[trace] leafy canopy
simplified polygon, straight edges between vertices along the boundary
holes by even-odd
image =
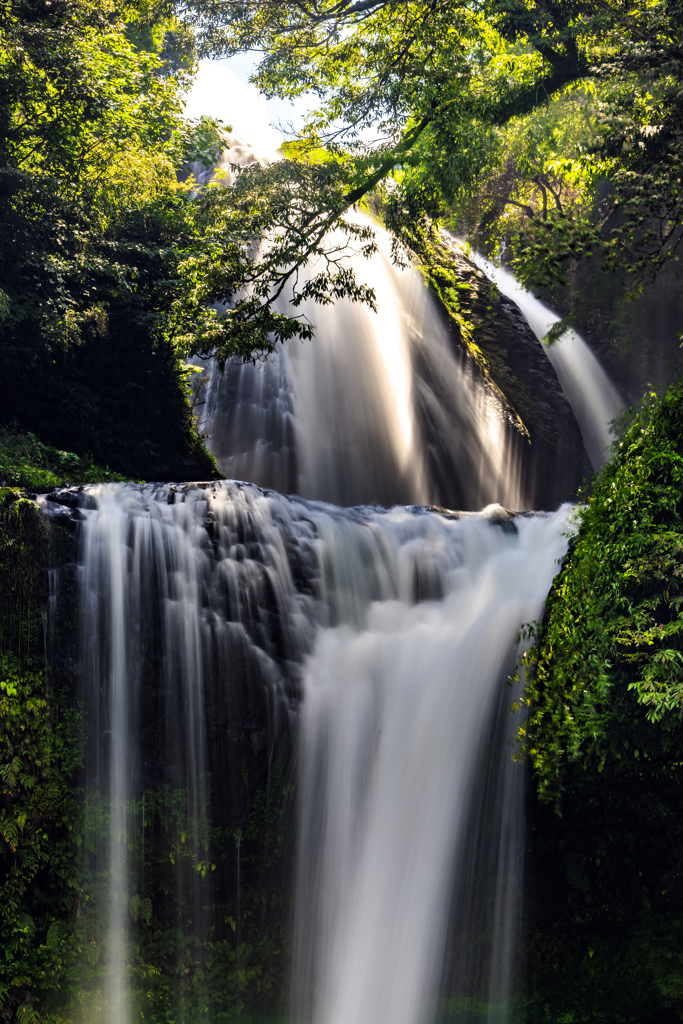
[[[290,0],[200,0],[183,6],[183,17],[196,26],[200,51],[223,56],[251,49],[262,53],[253,81],[268,95],[293,97],[310,91],[319,97],[319,106],[309,117],[304,133],[346,153],[358,176],[346,197],[350,204],[390,174],[396,180],[385,216],[400,239],[405,224],[423,226],[454,207],[475,206],[490,192],[477,228],[489,231],[511,205],[526,217],[523,266],[527,277],[560,276],[565,259],[598,249],[609,268],[622,267],[640,274],[656,274],[676,255],[681,221],[682,57],[683,5],[673,0],[486,0],[480,4],[455,0]],[[604,181],[612,198],[607,207],[598,202]],[[603,229],[607,216],[617,210],[622,218]]]
[[[288,337],[311,337],[314,326],[297,311],[306,297],[325,304],[344,296],[373,304],[373,291],[359,282],[340,254],[347,243],[370,255],[372,234],[347,215],[372,195],[395,238],[395,251],[420,251],[435,223],[443,216],[494,242],[516,233],[515,254],[527,279],[559,277],[566,259],[599,250],[608,266],[655,274],[674,257],[680,233],[681,57],[681,3],[617,0],[356,0],[205,0],[161,6],[80,0],[44,0],[39,4],[9,4],[0,13],[0,119],[3,123],[0,176],[9,234],[3,322],[15,349],[27,315],[29,281],[58,282],[56,290],[37,303],[34,334],[62,352],[117,321],[113,308],[122,302],[153,345],[169,346],[177,353],[252,358],[267,354]],[[177,180],[175,170],[199,158],[210,164],[222,148],[220,126],[206,120],[187,126],[180,101],[197,54],[227,55],[244,50],[261,52],[253,80],[266,94],[292,97],[312,91],[320,102],[307,118],[302,145],[273,166],[243,168],[231,187]],[[55,228],[46,242],[45,219]]]

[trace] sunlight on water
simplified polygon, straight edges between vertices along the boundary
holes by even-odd
[[[347,257],[359,280],[374,287],[379,311],[345,300],[324,307],[308,301],[298,308],[316,328],[312,342],[291,341],[261,367],[229,364],[223,376],[213,369],[200,426],[210,438],[209,445],[225,475],[283,491],[347,506],[368,502],[386,505],[425,502],[473,509],[496,499],[515,509],[528,505],[520,483],[521,468],[513,437],[497,398],[484,386],[445,327],[442,314],[415,269],[397,267],[391,263],[389,235],[373,224],[379,250],[369,261],[359,254]]]

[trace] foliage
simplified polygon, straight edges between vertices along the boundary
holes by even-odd
[[[457,231],[464,233],[480,248],[495,253],[504,247],[506,259],[514,255],[528,278],[532,257],[525,246],[535,225],[540,224],[539,239],[549,218],[570,210],[573,220],[582,215],[590,217],[595,201],[595,156],[585,158],[595,139],[585,88],[582,82],[579,87],[568,88],[525,116],[512,118],[505,127],[492,130],[488,165],[482,171],[477,187],[460,189],[451,201],[448,218]]]
[[[117,11],[113,3],[95,4],[86,0],[74,0],[45,8],[6,4],[0,17],[2,74],[0,101],[3,143],[2,164],[65,176],[65,183],[102,177],[113,154],[127,148],[155,149],[172,127],[177,102],[172,81],[158,76],[159,60],[153,53],[135,49],[116,22]]]
[[[621,12],[609,28],[605,44],[596,52],[591,69],[593,88],[588,105],[595,139],[583,162],[593,164],[588,176],[594,187],[603,178],[611,184],[609,199],[597,218],[584,215],[568,217],[566,211],[556,212],[530,249],[530,259],[549,258],[545,280],[560,279],[562,266],[570,256],[600,253],[605,269],[618,269],[643,277],[654,277],[660,270],[678,260],[683,214],[681,180],[683,101],[683,56],[680,49],[683,14],[681,3],[650,3],[635,5]]]
[[[289,337],[311,338],[313,327],[296,309],[306,297],[326,304],[343,295],[373,305],[374,295],[339,257],[344,239],[370,255],[373,241],[345,215],[390,179],[382,214],[396,237],[395,256],[444,213],[492,245],[505,237],[526,280],[559,280],[567,259],[599,251],[607,267],[654,275],[674,258],[679,234],[680,104],[679,6],[675,3],[587,0],[583,3],[492,0],[481,6],[454,0],[364,0],[360,3],[203,0],[148,12],[133,4],[94,9],[87,0],[66,0],[53,12],[9,8],[2,21],[7,85],[0,102],[7,129],[5,197],[23,259],[1,304],[5,321],[15,324],[35,283],[61,274],[52,308],[37,315],[36,333],[52,347],[110,322],[127,337],[132,294],[137,294],[136,329],[153,345],[181,354],[215,354],[222,366],[229,358],[260,358]],[[313,90],[322,101],[283,162],[243,170],[234,186],[182,187],[172,168],[214,163],[221,145],[220,126],[206,118],[189,127],[180,120],[180,94],[193,60],[195,28],[200,52],[218,54],[261,48],[264,55],[254,80],[266,93],[292,97]],[[61,223],[54,236],[30,247],[15,226],[21,219],[30,224]],[[63,273],[62,248],[83,267],[82,283]],[[118,299],[128,306],[124,319],[116,316]]]
[[[673,385],[660,405],[647,406],[634,418],[595,487],[588,504],[578,511],[580,529],[570,556],[550,593],[543,632],[525,657],[534,670],[528,696],[533,708],[524,732],[529,755],[545,799],[559,800],[563,766],[575,761],[601,771],[608,762],[650,757],[651,743],[660,756],[675,748],[683,714],[683,517],[681,494],[683,467],[679,441],[683,435],[683,384]]]
[[[683,764],[680,757],[683,708],[683,616],[682,612],[683,522],[682,490],[683,384],[672,385],[663,401],[648,400],[626,428],[587,503],[577,510],[578,532],[549,596],[545,616],[525,660],[532,673],[526,690],[530,716],[519,734],[533,770],[540,804],[532,807],[531,845],[536,886],[536,914],[531,921],[532,1020],[544,1020],[543,1002],[576,1021],[662,1021],[679,1019],[683,1006],[683,965],[679,954],[683,923]]]
[[[275,756],[269,785],[254,790],[243,828],[230,829],[213,819],[211,794],[204,813],[195,820],[188,813],[188,789],[176,788],[161,791],[150,786],[126,807],[130,866],[128,888],[121,896],[131,938],[126,953],[128,999],[133,1011],[159,1024],[193,1024],[198,1020],[215,1021],[238,1016],[243,1019],[279,1008],[285,989],[289,911],[288,860],[291,854],[292,789],[286,779],[289,754],[285,745]],[[109,795],[92,793],[85,802],[82,856],[78,878],[84,895],[75,929],[81,952],[77,969],[64,974],[60,1006],[76,1022],[98,1019],[106,1003],[107,923],[110,881],[104,866],[109,839]]]
[[[124,224],[98,235],[93,229],[86,205],[58,198],[41,179],[8,171],[0,175],[0,198],[4,200],[5,216],[0,227],[3,246],[0,264],[7,310],[0,328],[0,366],[4,379],[13,382],[1,411],[5,422],[36,433],[57,448],[91,458],[129,477],[194,479],[216,475],[215,466],[193,429],[188,394],[187,373],[169,335],[165,309],[174,302],[178,286],[174,276],[177,258],[167,245],[162,211],[154,218],[154,209],[130,210]]]
[[[76,895],[74,864],[78,836],[74,827],[78,817],[71,777],[79,759],[77,719],[69,709],[62,708],[62,723],[58,725],[59,705],[46,683],[44,666],[37,661],[23,670],[12,654],[0,657],[0,779],[3,807],[0,817],[1,860],[0,928],[3,938],[3,957],[0,966],[0,1001],[5,1011],[16,1011],[18,1020],[33,1012],[33,1000],[59,994],[65,958],[69,958],[64,920],[73,914]]]
[[[0,962],[0,1003],[4,1020],[37,1020],[35,1002],[59,990],[69,953],[65,923],[75,910],[77,891],[74,867],[77,844],[77,811],[72,779],[80,758],[79,715],[64,694],[54,693],[45,661],[43,604],[45,581],[41,568],[50,555],[60,557],[60,539],[45,525],[34,503],[21,498],[0,504],[0,891],[0,927],[3,941]]]
[[[88,456],[83,457],[42,444],[33,434],[21,434],[0,428],[0,478],[2,486],[17,487],[40,493],[66,484],[124,480],[120,475],[94,465]]]
[[[180,110],[178,91],[184,73],[181,59],[176,79],[166,74],[170,63],[140,45],[142,36],[156,34],[137,8],[68,0],[54,5],[8,5],[0,14],[0,60],[3,69],[0,101],[3,141],[0,157],[1,256],[0,263],[0,372],[8,385],[2,408],[3,423],[35,432],[56,449],[75,454],[89,469],[92,458],[128,476],[213,477],[217,470],[192,426],[187,373],[170,339],[157,329],[160,313],[158,298],[179,262],[166,259],[167,244],[159,220],[178,187],[170,157],[191,149],[197,131],[174,136]],[[155,43],[168,37],[168,23]]]
[[[458,0],[361,0],[357,2],[256,0],[198,0],[181,6],[184,17],[197,26],[200,51],[222,55],[250,49],[264,52],[253,81],[269,95],[291,97],[313,91],[320,99],[319,109],[311,113],[303,134],[352,159],[359,180],[345,194],[348,205],[358,201],[358,189],[372,189],[389,174],[395,179],[387,221],[401,239],[402,225],[443,215],[473,221],[480,236],[501,239],[512,228],[521,270],[529,281],[559,277],[568,258],[602,250],[605,265],[653,275],[674,259],[680,234],[681,5],[665,0],[583,0],[492,0],[474,5]],[[603,226],[612,210],[619,216]],[[605,181],[611,200],[605,206]]]
[[[229,190],[213,183],[196,198],[192,214],[202,238],[187,254],[180,271],[193,284],[192,305],[184,322],[189,333],[179,333],[178,342],[188,354],[216,354],[221,364],[232,355],[247,358],[272,352],[278,342],[294,336],[310,339],[313,330],[309,322],[279,311],[278,300],[287,298],[295,309],[307,297],[323,305],[344,296],[374,304],[374,295],[367,286],[357,284],[352,269],[342,260],[350,241],[367,256],[375,250],[372,232],[366,227],[343,222],[344,188],[349,176],[345,166],[337,164],[281,161],[265,169],[255,165],[242,172]],[[229,306],[221,316],[209,309],[202,332],[197,329],[197,317],[210,299]],[[318,209],[320,195],[325,193],[329,207],[324,212]],[[258,259],[253,256],[254,238],[262,239]],[[299,264],[310,261],[313,271],[304,274]]]
[[[232,132],[232,127],[212,118],[206,116],[202,116],[194,121],[188,120],[175,130],[173,138],[177,163],[181,171],[189,170],[192,164],[197,161],[205,165],[210,166],[219,162],[224,145],[223,132]]]
[[[244,170],[230,189],[216,181],[201,189],[193,179],[179,181],[195,161],[215,162],[221,153],[224,126],[208,118],[184,122],[181,95],[193,66],[194,34],[168,10],[109,0],[102,7],[87,0],[61,0],[57,5],[10,5],[0,13],[0,59],[3,71],[0,113],[5,138],[0,153],[0,373],[12,383],[10,400],[2,409],[3,420],[35,432],[58,448],[92,456],[126,475],[183,479],[216,476],[216,470],[192,424],[186,355],[216,355],[221,366],[231,357],[254,358],[270,353],[279,342],[294,336],[311,337],[312,327],[295,309],[305,297],[325,304],[341,296],[373,302],[372,290],[356,283],[352,270],[339,261],[339,248],[323,241],[337,226],[369,252],[373,248],[367,231],[341,221],[350,174],[345,164],[305,167],[295,161]],[[309,259],[323,261],[317,272],[302,275],[298,268]]]
[[[2,596],[2,614],[0,618],[0,650],[4,653],[13,652],[20,662],[35,647],[38,629],[42,624],[40,608],[44,584],[41,574],[42,564],[49,556],[48,536],[36,506],[26,499],[17,500],[16,492],[8,488],[2,488],[0,504],[0,592]]]

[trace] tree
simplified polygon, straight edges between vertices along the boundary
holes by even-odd
[[[312,90],[320,99],[320,107],[311,114],[304,132],[339,152],[343,149],[353,166],[344,198],[349,206],[401,166],[386,212],[388,225],[411,245],[417,225],[423,230],[449,206],[479,196],[488,180],[520,169],[510,166],[510,146],[545,109],[556,113],[580,104],[588,121],[590,139],[571,140],[570,169],[559,173],[532,166],[520,176],[544,195],[540,209],[527,205],[533,230],[527,241],[527,275],[539,273],[539,261],[556,276],[567,257],[602,249],[608,266],[655,274],[676,257],[681,222],[680,189],[683,87],[681,37],[683,6],[675,0],[488,0],[473,4],[458,0],[198,0],[183,7],[183,16],[197,27],[201,52],[225,55],[249,49],[263,52],[253,81],[269,95],[292,97]],[[610,210],[620,210],[621,221],[604,233],[605,212],[586,200],[576,215],[552,198],[568,182],[572,187],[579,177],[587,200],[596,195],[599,182],[608,181],[612,199]],[[520,202],[508,193],[504,203]]]
[[[474,227],[496,241],[510,224],[510,209],[517,210],[517,259],[527,279],[560,276],[566,258],[599,250],[608,266],[655,274],[675,258],[680,236],[681,4],[664,0],[483,0],[201,0],[142,11],[141,5],[95,7],[89,0],[61,0],[57,6],[10,6],[0,18],[4,74],[0,105],[6,140],[2,156],[7,222],[41,223],[36,185],[63,203],[63,223],[89,223],[69,244],[86,259],[113,261],[106,275],[141,297],[150,336],[182,353],[250,358],[266,354],[287,337],[311,337],[313,326],[297,312],[305,297],[325,304],[343,296],[373,304],[373,291],[357,281],[341,254],[345,242],[372,253],[372,232],[347,217],[355,205],[377,195],[399,257],[403,246],[419,254],[438,219],[484,209]],[[183,126],[180,95],[193,56],[191,29],[196,32],[197,52],[224,55],[251,48],[263,53],[253,80],[267,93],[290,97],[313,90],[321,101],[306,123],[304,138],[324,156],[313,160],[302,151],[271,166],[244,168],[230,189],[216,181],[204,189],[176,181],[175,167],[220,145],[220,125]],[[93,310],[121,298],[118,285],[101,295],[88,284],[87,297],[55,300],[47,313],[52,339],[92,328]],[[143,287],[136,252],[152,251],[164,287]],[[8,326],[22,302],[5,290]],[[604,195],[618,215],[605,225]],[[122,232],[133,243],[116,250]]]

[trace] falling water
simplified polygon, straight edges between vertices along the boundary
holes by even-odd
[[[229,477],[249,480],[262,486],[348,506],[369,502],[387,505],[421,502],[475,509],[497,500],[514,509],[531,504],[523,489],[515,436],[496,397],[485,388],[465,359],[456,352],[438,309],[415,270],[392,265],[388,234],[375,226],[379,252],[369,261],[359,255],[347,257],[358,278],[375,288],[379,312],[345,300],[329,308],[307,302],[297,309],[315,325],[316,334],[312,343],[290,342],[260,366],[229,364],[224,374],[211,372],[201,424],[222,471]]]
[[[466,963],[457,980],[459,999],[489,1005],[487,1020],[507,1020],[519,898],[523,773],[511,759],[508,675],[515,662],[515,637],[521,623],[537,618],[566,543],[564,513],[516,521],[511,533],[479,516],[454,522],[434,516],[417,517],[403,510],[371,520],[384,547],[388,573],[375,600],[367,602],[364,572],[346,588],[346,612],[340,623],[320,632],[305,666],[301,742],[301,824],[296,925],[295,993],[297,1018],[320,1024],[418,1024],[431,1018],[440,976],[450,900]],[[471,853],[483,828],[491,828],[489,800],[497,805],[498,815],[481,862],[473,864]],[[487,931],[471,905],[491,904]]]
[[[585,446],[595,470],[600,469],[607,461],[609,447],[614,439],[610,433],[610,424],[625,406],[624,400],[583,338],[573,330],[569,330],[545,350],[554,368],[563,390],[579,423]],[[471,253],[471,259],[498,287],[502,293],[516,303],[539,340],[544,340],[551,327],[561,319],[519,284],[510,272],[493,264],[477,253]]]
[[[133,1024],[152,990],[134,971],[142,922],[170,938],[186,1000],[174,1011],[178,1022],[195,1021],[186,979],[203,979],[206,958],[231,936],[240,947],[241,849],[247,819],[240,740],[249,735],[255,765],[266,751],[268,779],[277,738],[293,733],[297,751],[299,827],[295,901],[292,1013],[299,1024],[424,1024],[434,1018],[440,991],[455,1000],[457,1020],[469,1022],[468,1007],[484,1006],[488,1024],[505,1024],[514,990],[523,860],[523,770],[510,757],[517,722],[508,710],[515,697],[507,682],[517,657],[519,627],[537,618],[567,543],[567,511],[515,516],[493,504],[481,514],[446,513],[425,507],[430,501],[473,510],[496,500],[516,509],[527,504],[516,438],[500,405],[454,347],[438,311],[414,270],[392,266],[385,233],[378,231],[379,252],[370,263],[349,257],[359,275],[376,289],[379,313],[349,302],[300,308],[317,326],[313,344],[291,342],[261,366],[230,364],[223,375],[210,368],[202,426],[225,474],[251,483],[91,486],[52,497],[79,509],[82,667],[89,728],[86,774],[86,826],[91,878],[104,879],[102,947],[105,969],[102,1024]],[[606,394],[599,386],[592,411],[576,405],[584,436],[602,453]],[[232,138],[230,164],[258,159]]]
[[[498,505],[480,514],[445,514],[417,507],[347,509],[261,491],[253,485],[225,482],[205,485],[99,485],[68,492],[62,500],[80,505],[83,667],[89,726],[87,797],[91,819],[108,823],[92,874],[106,878],[104,954],[107,966],[105,1024],[128,1024],[140,1014],[131,973],[139,917],[152,911],[194,946],[192,970],[200,963],[207,936],[224,926],[225,910],[213,918],[201,867],[212,857],[210,834],[220,818],[222,833],[242,836],[242,819],[228,819],[225,794],[241,770],[233,743],[220,738],[243,732],[256,704],[264,708],[267,745],[294,720],[298,737],[300,831],[296,891],[294,982],[296,1019],[315,1023],[422,1024],[435,1008],[447,932],[458,932],[458,971],[448,970],[460,997],[486,1001],[491,1021],[504,1020],[511,991],[520,886],[523,771],[511,760],[509,741],[518,724],[507,711],[514,697],[506,682],[516,658],[516,634],[522,623],[537,618],[566,543],[566,512],[511,518]],[[150,821],[169,805],[161,880],[149,877],[150,845],[161,841]]]
[[[203,661],[204,636],[200,588],[204,531],[188,501],[179,505],[173,517],[163,516],[163,505],[141,502],[141,492],[133,488],[96,488],[88,490],[82,538],[82,658],[92,729],[87,771],[89,800],[99,804],[108,820],[108,847],[99,866],[108,876],[108,1022],[122,1024],[130,1019],[126,965],[130,955],[127,945],[131,919],[145,913],[140,864],[133,864],[131,848],[140,816],[144,845],[146,764],[140,737],[146,726],[145,711],[155,689],[162,688],[162,720],[155,725],[163,737],[163,755],[156,769],[184,793],[180,828],[196,861],[200,854],[206,818],[205,792]],[[158,630],[163,653],[159,663],[160,681],[145,674]],[[192,894],[178,893],[178,901],[194,903],[190,912],[195,933],[201,934],[199,908]]]

